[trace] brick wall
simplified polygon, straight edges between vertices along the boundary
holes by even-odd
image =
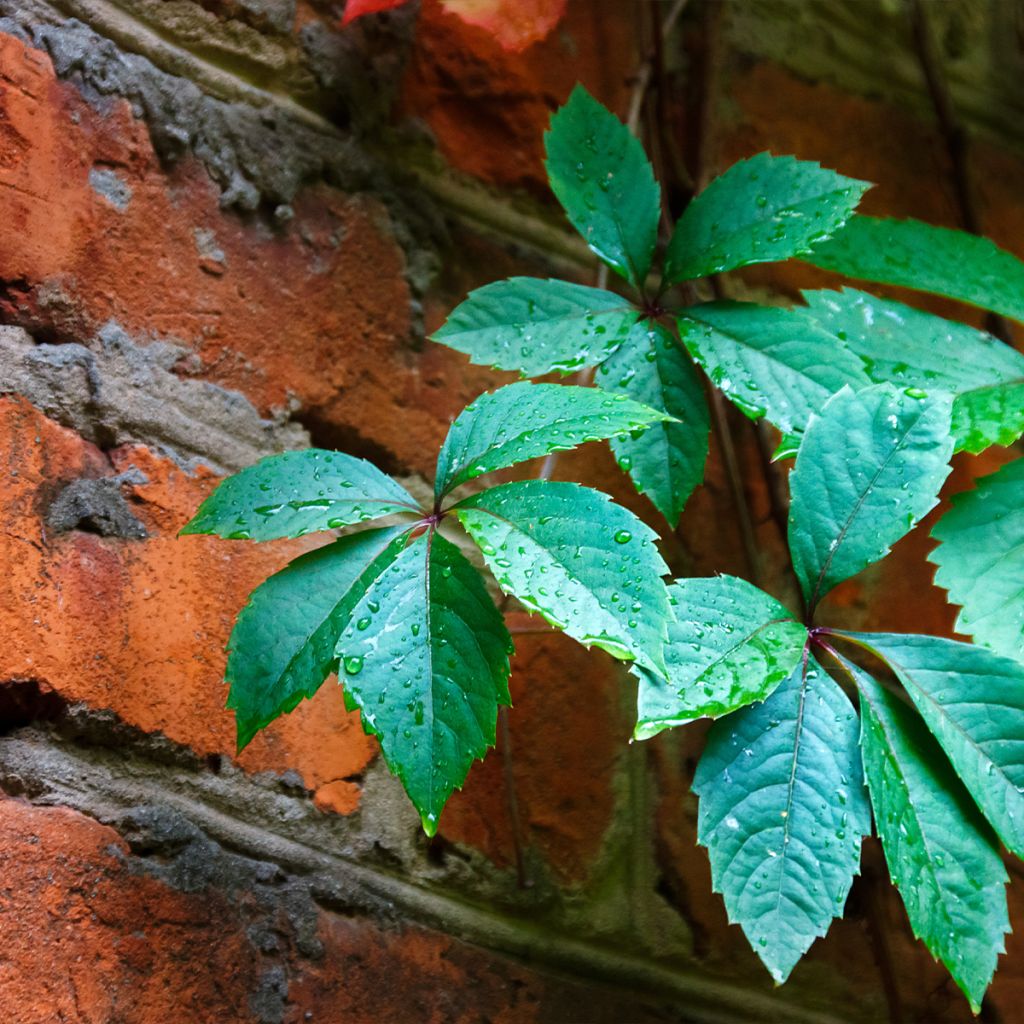
[[[590,256],[567,231],[544,186],[540,132],[577,79],[623,114],[656,4],[577,0],[550,39],[514,56],[428,1],[338,30],[339,4],[308,0],[0,0],[0,951],[0,1018],[13,1024],[390,1022],[790,1021],[969,1020],[966,1002],[910,934],[873,842],[846,915],[777,991],[712,892],[688,784],[702,739],[699,725],[630,746],[632,686],[612,660],[555,637],[522,636],[513,668],[510,732],[452,800],[432,843],[333,684],[267,730],[238,759],[222,681],[225,639],[250,589],[316,540],[251,545],[175,535],[220,477],[271,452],[312,443],[368,457],[415,489],[425,487],[448,422],[474,395],[503,379],[424,339],[468,289],[514,271],[594,280]],[[683,162],[716,170],[761,149],[795,154],[877,182],[866,209],[957,225],[964,215],[954,168],[899,4],[797,0],[693,1],[666,50],[661,112]],[[955,0],[930,7],[943,73],[969,144],[973,212],[988,235],[1024,255],[1021,29],[1014,5]],[[595,446],[559,461],[559,473],[610,491],[662,531],[675,572],[751,574],[718,453],[675,534],[626,486],[608,454]],[[851,625],[949,632],[951,617],[923,559],[930,543],[920,529],[886,562],[836,592],[832,613]],[[784,551],[751,426],[734,419],[764,585],[785,597]],[[738,293],[791,295],[828,277],[797,265],[745,271],[731,286]],[[986,1017],[1013,1021],[1024,984],[1024,944],[1011,936]],[[956,463],[954,489],[1008,457],[998,452]]]

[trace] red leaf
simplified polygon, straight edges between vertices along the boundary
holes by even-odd
[[[397,7],[408,1],[406,0],[348,0],[342,19],[342,25],[346,25],[361,16]]]
[[[466,22],[490,32],[505,50],[519,51],[547,36],[563,17],[567,0],[440,0],[444,9],[456,15]]]

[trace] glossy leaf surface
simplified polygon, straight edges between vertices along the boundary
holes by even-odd
[[[871,384],[860,359],[840,346],[828,332],[817,326],[804,310],[760,306],[755,304],[723,301],[687,308],[678,321],[680,335],[694,359],[704,367],[712,382],[749,417],[756,420],[764,416],[785,435],[803,431],[812,413],[820,410],[827,400],[847,383],[857,389]]]
[[[861,358],[870,380],[933,392],[940,389],[954,395],[953,428],[957,449],[977,453],[992,444],[1008,445],[1024,431],[1024,356],[991,335],[896,302],[851,289],[803,293],[813,319]]]
[[[917,715],[851,663],[843,663],[856,680],[861,694],[862,750],[866,777],[877,830],[894,884],[899,888],[914,933],[945,966],[977,1012],[996,965],[1009,925],[1005,892],[1006,875],[993,834]]]
[[[341,539],[298,558],[255,589],[239,615],[229,642],[225,678],[231,685],[227,706],[235,711],[239,751],[248,744],[256,732],[316,693],[329,673],[336,669],[335,644],[353,609],[371,583],[396,559],[403,546],[407,526],[366,530]]]
[[[660,190],[642,145],[619,119],[590,95],[580,84],[576,86],[565,105],[555,113],[545,137],[549,183],[571,222],[594,252],[610,267],[635,285],[641,285],[649,271],[656,242],[660,208]]]
[[[1024,320],[1024,263],[986,238],[952,229],[930,225],[916,220],[901,220],[854,215],[830,240],[815,246],[813,252],[800,258],[819,267],[859,279],[886,283],[939,294],[1019,320]]]
[[[933,398],[916,397],[884,383],[855,392],[846,387],[830,399],[820,415],[811,418],[790,479],[792,497],[789,526],[789,542],[795,569],[810,609],[836,585],[879,559],[937,503],[938,491],[949,472],[953,443],[949,433],[951,398],[941,393]]]
[[[786,259],[807,252],[839,228],[849,217],[870,184],[824,169],[816,163],[762,153],[736,163],[713,181],[688,205],[677,225],[667,250],[666,277],[673,282],[703,277],[748,265]]]
[[[439,455],[436,473],[435,492],[439,496],[481,475],[556,451],[571,449],[582,443],[641,429],[666,418],[666,414],[639,404],[620,394],[607,394],[598,389],[578,386],[521,382],[482,395],[465,408],[452,424]]]
[[[1024,458],[1006,465],[996,473],[978,480],[974,490],[959,493],[952,498],[952,505],[931,533],[940,543],[929,557],[938,567],[935,583],[949,591],[950,600],[962,608],[956,622],[956,629],[997,652],[1024,661]]]
[[[933,735],[937,738],[970,794],[1009,850],[1024,857],[1024,665],[973,645],[938,637],[894,634],[850,633],[882,657],[895,672]]]
[[[739,925],[777,983],[782,983],[816,938],[825,935],[833,918],[840,916],[858,867],[862,837],[870,831],[870,813],[863,785],[856,714],[847,697],[831,678],[811,660],[805,680],[800,665],[763,703],[746,708],[716,723],[709,734],[693,785],[699,797],[698,841],[708,848],[715,891],[722,893],[730,921]]]
[[[783,605],[748,582],[731,576],[681,579],[669,588],[677,619],[670,626],[666,651],[667,683],[641,672],[635,738],[646,739],[668,728],[702,717],[720,717],[755,701],[762,701],[799,665],[808,633]]]
[[[613,503],[606,494],[572,483],[529,481],[498,486],[466,499],[454,508],[459,519],[479,546],[502,591],[515,596],[526,607],[583,644],[596,646],[623,660],[632,660],[654,672],[665,672],[663,649],[672,615],[667,590],[661,579],[668,571],[656,548],[657,535],[627,510]]]
[[[433,335],[433,340],[468,355],[473,363],[519,372],[530,378],[555,371],[566,373],[597,364],[626,339],[640,312],[614,293],[561,281],[517,277],[485,286],[473,292],[452,313],[443,327]]]
[[[215,534],[230,539],[249,539],[259,541],[298,536],[364,522],[398,512],[417,512],[417,502],[404,488],[367,461],[336,451],[310,449],[271,456],[222,481],[180,533],[185,534]]]
[[[430,531],[413,540],[371,585],[353,610],[336,647],[341,669],[339,676],[349,708],[359,708],[364,729],[378,737],[388,766],[401,780],[429,835],[435,833],[440,813],[453,790],[462,786],[473,759],[481,758],[494,743],[498,705],[510,703],[507,685],[511,640],[502,617],[487,592],[481,576],[450,541]]]
[[[661,325],[643,322],[634,327],[625,343],[600,366],[596,382],[606,392],[622,394],[674,417],[675,421],[658,423],[637,434],[622,434],[610,440],[620,468],[628,472],[638,491],[647,495],[672,526],[676,525],[689,496],[702,481],[708,449],[710,424],[708,408],[701,382],[692,362],[683,355],[671,334]]]

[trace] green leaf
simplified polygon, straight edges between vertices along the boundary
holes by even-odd
[[[749,265],[785,259],[807,253],[845,223],[870,184],[822,168],[816,163],[762,153],[737,163],[713,181],[689,204],[675,229],[667,251],[666,278],[672,282],[703,277]]]
[[[672,526],[677,524],[687,499],[703,479],[709,436],[709,412],[700,379],[691,362],[683,356],[669,331],[656,323],[645,321],[636,325],[623,345],[601,365],[597,375],[601,388],[610,393],[621,393],[673,417],[676,421],[658,423],[638,434],[620,435],[612,439],[611,446],[621,468],[628,472],[639,492],[647,495]]]
[[[991,829],[979,813],[920,719],[901,702],[849,662],[842,663],[856,681],[861,694],[862,749],[867,782],[877,829],[893,881],[900,891],[914,934],[944,963],[977,1012],[992,976],[1009,926],[1004,885],[1008,881]]]
[[[462,786],[473,760],[482,757],[494,743],[498,705],[510,703],[507,685],[511,640],[501,615],[488,594],[481,576],[451,542],[431,530],[412,541],[381,576],[374,580],[352,612],[336,647],[347,705],[360,710],[364,729],[379,738],[387,766],[398,776],[420,814],[426,834],[434,835],[440,814],[453,790]]]
[[[623,123],[589,94],[580,84],[576,86],[565,105],[556,112],[545,135],[546,164],[550,185],[572,223],[599,258],[632,283],[640,287],[649,272],[656,243],[660,209],[660,190],[642,146]]]
[[[929,557],[939,567],[934,582],[949,591],[950,600],[963,608],[956,622],[956,631],[969,635],[998,653],[1024,661],[1024,458],[1005,465],[996,473],[978,480],[976,490],[955,494],[951,506],[931,533],[941,543]]]
[[[436,472],[435,491],[438,498],[474,478],[555,451],[568,450],[588,441],[599,440],[647,427],[670,416],[632,401],[624,395],[609,395],[595,388],[567,385],[520,382],[481,395],[462,411],[452,424],[439,455]]]
[[[572,483],[531,481],[500,485],[462,501],[452,509],[478,545],[503,592],[516,596],[523,605],[583,644],[596,646],[623,660],[633,660],[652,671],[664,673],[664,644],[672,614],[667,589],[660,578],[668,571],[656,548],[657,535],[627,510],[613,503],[606,494]]]
[[[913,220],[899,220],[856,215],[830,240],[814,247],[814,251],[800,258],[819,267],[854,278],[891,284],[942,295],[1019,320],[1024,321],[1024,263],[986,238]]]
[[[894,670],[933,735],[938,739],[968,791],[1009,850],[1024,857],[1024,665],[970,644],[929,636],[865,633],[845,634],[868,646]]]
[[[833,918],[840,916],[858,867],[862,837],[870,832],[870,814],[863,785],[856,715],[844,692],[811,660],[805,678],[799,665],[763,704],[748,707],[713,725],[692,787],[699,796],[698,841],[708,848],[715,891],[722,893],[731,923],[738,923],[777,983],[782,983],[816,938],[826,934]]]
[[[760,306],[755,304],[723,301],[687,308],[678,322],[681,337],[694,359],[703,366],[713,383],[752,420],[764,417],[785,434],[803,431],[812,413],[817,412],[834,393],[847,384],[857,388],[871,383],[859,358],[845,349],[804,310]]]
[[[398,512],[419,512],[415,499],[402,487],[367,461],[334,451],[311,449],[271,456],[222,481],[203,503],[191,521],[181,530],[181,534],[215,534],[228,539],[250,539],[259,541],[298,536],[364,522]]]
[[[953,443],[949,433],[951,401],[944,393],[925,399],[881,383],[857,392],[845,387],[829,400],[819,416],[812,417],[800,447],[790,479],[792,498],[789,525],[789,542],[795,570],[811,611],[832,588],[884,556],[937,502],[938,491],[949,472]]]
[[[640,314],[617,294],[562,281],[516,277],[472,291],[467,299],[452,312],[445,324],[431,339],[468,355],[473,363],[509,370],[531,377],[557,371],[565,374],[600,362],[624,340]]]
[[[396,559],[404,544],[408,525],[357,532],[296,559],[253,591],[238,618],[229,642],[226,678],[231,685],[227,707],[235,710],[239,752],[262,729],[279,716],[294,709],[303,698],[311,698],[337,664],[335,645],[355,606],[371,583]]]
[[[784,606],[753,585],[733,576],[681,579],[668,589],[676,611],[676,621],[669,626],[669,641],[666,650],[667,682],[641,672],[635,738],[646,739],[663,730],[702,717],[718,718],[754,701],[763,701],[800,663],[808,632]]]
[[[874,382],[888,381],[898,386],[919,388],[930,393],[940,390],[954,394],[953,427],[958,449],[977,453],[992,444],[1009,444],[1024,431],[1024,356],[983,331],[853,289],[838,291],[825,290],[803,293],[813,319],[862,359],[867,374]]]

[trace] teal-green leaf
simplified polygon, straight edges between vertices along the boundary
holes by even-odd
[[[729,576],[681,579],[668,589],[677,620],[670,624],[666,652],[667,682],[638,669],[640,681],[635,739],[646,739],[667,728],[703,717],[717,718],[753,702],[764,700],[800,664],[808,633],[779,602],[744,580]]]
[[[942,746],[960,778],[1009,851],[1024,857],[1024,665],[971,644],[930,636],[866,633],[847,634],[869,647],[893,669],[930,730]]]
[[[637,434],[623,434],[611,439],[611,446],[621,468],[628,472],[638,491],[647,495],[672,526],[676,526],[688,498],[703,479],[709,439],[709,411],[700,379],[691,361],[682,354],[670,332],[657,323],[645,321],[636,325],[623,345],[601,365],[597,377],[598,385],[608,393],[620,393],[674,417],[675,422],[658,423]]]
[[[507,685],[511,639],[480,575],[451,542],[431,530],[414,540],[370,586],[352,612],[336,647],[341,667],[339,674],[349,708],[359,708],[364,729],[379,738],[387,765],[398,776],[420,814],[425,831],[433,836],[442,810],[453,790],[462,786],[473,760],[482,757],[495,741],[497,708],[510,703]]]
[[[649,272],[656,243],[660,209],[660,190],[641,144],[618,118],[597,101],[580,85],[576,86],[565,105],[556,112],[545,135],[546,164],[550,185],[572,223],[599,258],[636,286],[641,285]]]
[[[929,557],[939,567],[934,582],[948,591],[951,602],[962,607],[956,623],[956,629],[1001,654],[1024,661],[1024,459],[1019,459],[1004,466],[996,473],[978,480],[975,490],[955,494],[950,507],[931,533],[940,543]]]
[[[800,258],[817,266],[852,278],[891,284],[942,295],[1019,320],[1024,321],[1024,263],[988,239],[961,231],[931,225],[915,220],[901,220],[854,215],[832,238]]]
[[[415,499],[398,484],[367,461],[335,451],[312,449],[270,456],[222,481],[180,533],[185,534],[214,534],[230,539],[249,539],[259,541],[298,536],[364,522],[398,512],[419,512]]]
[[[408,525],[358,532],[297,558],[254,590],[238,617],[229,642],[225,676],[230,685],[227,707],[235,711],[239,751],[249,743],[255,733],[317,692],[327,675],[336,669],[335,644],[353,609],[368,587],[400,554]]]
[[[870,832],[870,814],[864,789],[855,711],[841,689],[811,660],[805,678],[799,665],[763,704],[748,707],[716,723],[709,734],[692,787],[699,796],[698,841],[708,848],[715,891],[722,893],[730,921],[739,925],[776,982],[782,983],[816,938],[826,934],[833,918],[840,916],[859,864],[862,837]]]
[[[433,340],[468,355],[473,363],[519,372],[529,378],[553,372],[569,373],[598,363],[625,340],[640,314],[621,297],[610,292],[562,281],[515,277],[474,290],[451,314],[443,327],[432,336]]]
[[[790,479],[792,497],[789,524],[789,542],[795,569],[810,609],[835,586],[879,559],[936,504],[939,490],[948,473],[953,444],[950,434],[951,396],[941,393],[929,398],[916,396],[882,383],[857,392],[845,387],[828,401],[819,416],[812,416],[800,447]]]
[[[439,497],[474,478],[555,451],[568,450],[588,441],[599,440],[641,429],[669,417],[664,413],[633,401],[621,394],[607,394],[595,388],[567,385],[520,382],[481,395],[465,408],[451,425],[438,459],[434,492]]]
[[[1005,891],[1007,878],[994,836],[918,716],[857,667],[844,661],[844,666],[856,681],[861,695],[861,742],[866,777],[877,830],[893,881],[899,890],[915,935],[943,962],[977,1013],[1000,953],[1004,951],[1003,937],[1009,928]]]
[[[931,393],[940,389],[954,395],[953,428],[957,449],[977,453],[992,444],[1009,444],[1024,432],[1024,356],[986,332],[853,289],[804,292],[804,298],[815,321],[861,358],[868,376],[875,382],[887,381],[904,388],[914,387]]]
[[[499,485],[460,502],[453,510],[480,548],[502,591],[514,595],[526,607],[583,644],[596,646],[623,660],[632,660],[651,671],[665,673],[663,650],[672,613],[666,587],[661,578],[668,571],[656,548],[657,535],[628,511],[612,502],[606,494],[572,483],[531,481]]]
[[[685,309],[678,322],[680,335],[692,356],[703,366],[713,383],[752,420],[764,417],[786,435],[804,430],[812,413],[819,411],[828,399],[846,384],[858,389],[871,383],[860,359],[837,342],[831,334],[817,325],[806,310],[763,306],[722,300]]]
[[[846,222],[870,184],[823,168],[817,163],[762,153],[737,163],[715,179],[687,206],[675,229],[667,251],[666,278],[672,282],[703,277],[749,265],[785,259],[808,252]]]

